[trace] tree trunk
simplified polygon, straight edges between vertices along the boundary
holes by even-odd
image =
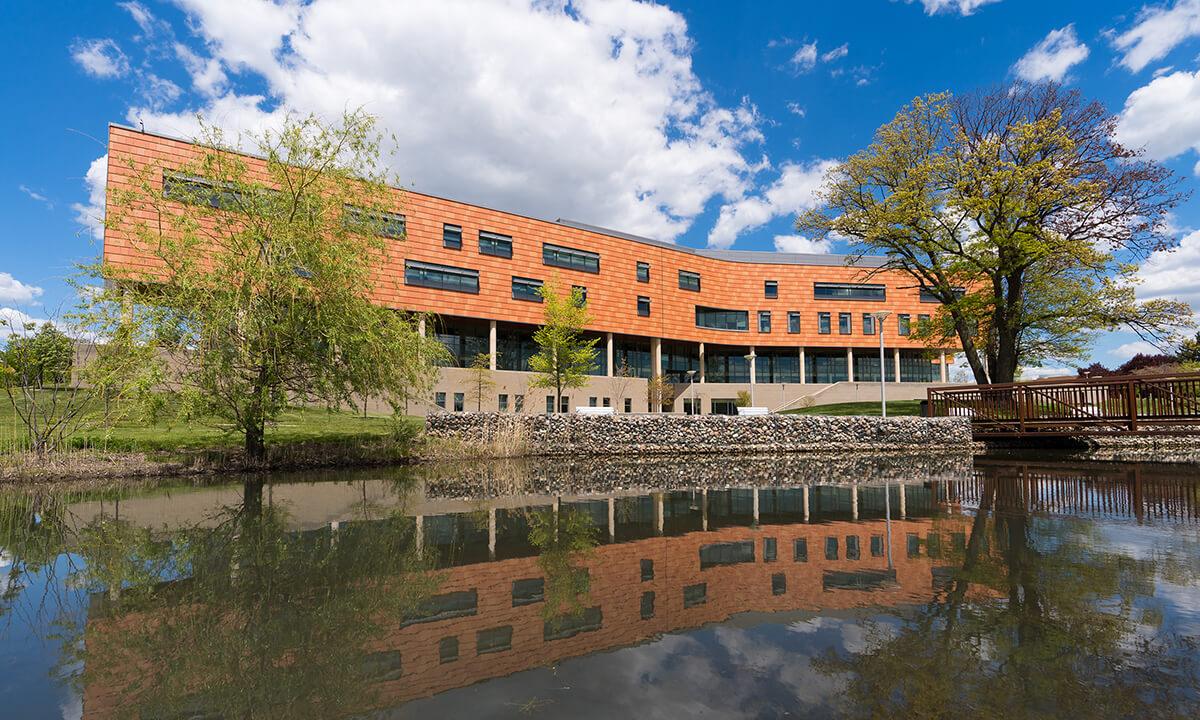
[[[247,458],[250,462],[257,463],[263,461],[266,455],[265,444],[265,424],[260,412],[248,425],[245,430],[245,450]]]

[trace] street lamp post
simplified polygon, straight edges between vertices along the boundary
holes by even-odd
[[[880,372],[881,394],[881,416],[886,419],[886,371],[884,351],[883,326],[884,321],[891,313],[891,311],[883,310],[870,313],[875,322],[875,329],[880,341]]]
[[[751,407],[755,406],[754,395],[754,386],[755,382],[754,371],[754,361],[757,356],[753,350],[743,357],[748,361],[748,367],[750,378]]]
[[[694,391],[694,377],[697,371],[693,369],[685,371],[689,378],[691,401],[691,414],[697,414],[696,409]]]

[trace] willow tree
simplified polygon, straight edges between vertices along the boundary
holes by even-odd
[[[853,245],[852,263],[865,254],[885,256],[884,270],[899,271],[939,301],[938,313],[913,334],[919,339],[961,347],[978,382],[1012,382],[1020,365],[1081,357],[1096,332],[1126,327],[1151,342],[1166,343],[1176,327],[1187,325],[1190,310],[1183,302],[1160,300],[1139,303],[1135,296],[1137,262],[1179,244],[1165,229],[1166,214],[1185,197],[1171,171],[1118,144],[1113,136],[1117,121],[1100,105],[1056,85],[1015,83],[960,96],[937,94],[917,98],[877,132],[873,144],[831,169],[817,194],[818,206],[797,218],[798,231],[814,237],[845,236]]]
[[[539,351],[528,360],[535,377],[530,383],[531,388],[554,388],[556,411],[561,405],[561,398],[565,389],[585,386],[588,381],[587,374],[595,363],[597,338],[585,339],[581,334],[593,319],[587,310],[585,296],[580,288],[573,288],[567,295],[561,292],[557,273],[537,291],[544,304],[544,323],[533,335]]]
[[[127,246],[138,262],[107,261],[101,270],[111,298],[129,310],[117,321],[154,324],[153,336],[168,342],[173,360],[167,386],[178,390],[188,416],[217,418],[244,434],[246,455],[253,461],[266,457],[265,426],[290,404],[323,404],[335,408],[366,392],[397,402],[428,387],[441,346],[420,336],[415,318],[376,303],[395,281],[381,271],[404,238],[404,217],[380,156],[381,139],[371,116],[350,112],[337,123],[290,116],[279,129],[231,143],[219,129],[205,124],[195,145],[177,157],[154,161],[114,152],[117,171],[108,202],[108,243]],[[240,154],[238,147],[253,147],[257,157]]]

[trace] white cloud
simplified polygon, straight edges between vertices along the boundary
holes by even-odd
[[[0,303],[7,303],[21,305],[26,305],[34,303],[35,299],[42,295],[44,290],[40,287],[24,284],[6,272],[0,272]]]
[[[88,204],[76,203],[71,206],[76,214],[76,221],[80,224],[89,228],[94,239],[103,240],[107,164],[108,158],[107,154],[98,158],[92,162],[85,177],[85,185],[88,191]]]
[[[1050,32],[1021,58],[1013,67],[1015,74],[1023,80],[1030,82],[1049,80],[1056,82],[1062,82],[1071,67],[1085,60],[1089,53],[1088,47],[1078,41],[1073,24]]]
[[[1151,343],[1143,341],[1128,342],[1108,351],[1108,354],[1118,357],[1128,359],[1138,354],[1153,355],[1161,354],[1162,351]]]
[[[1143,300],[1160,298],[1181,300],[1189,303],[1195,309],[1200,309],[1200,231],[1195,231],[1183,237],[1178,248],[1172,252],[1157,252],[1141,265],[1137,274],[1140,284],[1137,289],[1137,297]]]
[[[848,43],[844,43],[844,44],[832,50],[822,54],[820,58],[822,62],[830,62],[839,59],[848,55]]]
[[[817,46],[816,42],[802,45],[793,56],[790,61],[793,68],[796,72],[802,73],[810,71],[816,64],[818,59]]]
[[[129,70],[128,59],[112,39],[76,39],[70,47],[72,58],[90,75],[100,78],[115,78],[124,76]]]
[[[968,16],[981,6],[995,2],[1000,0],[919,0],[928,15],[933,15],[943,12],[950,13],[957,12],[963,16]],[[910,5],[914,0],[906,0]]]
[[[1200,0],[1178,0],[1172,7],[1162,6],[1144,9],[1138,16],[1137,24],[1127,31],[1116,36],[1113,41],[1114,48],[1123,53],[1120,63],[1132,72],[1139,72],[1152,62],[1162,59],[1174,48],[1189,38],[1200,35]]]
[[[1077,371],[1073,368],[1059,367],[1021,367],[1019,370],[1019,376],[1020,380],[1033,380],[1054,377],[1071,376],[1073,377],[1077,375]]]
[[[1130,94],[1120,115],[1115,137],[1121,144],[1133,148],[1145,148],[1149,157],[1163,161],[1194,149],[1200,151],[1200,71],[1193,73],[1181,71],[1157,78]]]
[[[779,235],[774,237],[774,247],[777,252],[811,254],[829,254],[833,248],[830,239],[814,240],[798,235]]]
[[[205,52],[180,56],[198,89],[208,87],[212,94],[200,106],[167,113],[150,106],[129,108],[129,121],[144,120],[147,130],[193,136],[195,110],[230,130],[255,130],[278,124],[286,107],[331,118],[359,105],[380,118],[381,127],[397,136],[396,171],[414,189],[542,217],[568,217],[671,241],[685,230],[713,198],[742,198],[757,168],[743,156],[746,145],[761,142],[757,109],[747,101],[735,107],[719,106],[694,74],[685,18],[663,6],[632,1],[572,3],[571,7],[532,1],[434,0],[381,4],[364,0],[319,0],[279,5],[259,0],[182,0],[190,26],[205,41]],[[239,91],[230,78],[266,87],[266,93]],[[222,86],[223,67],[235,71]]]
[[[145,6],[135,0],[129,2],[119,3],[117,4],[128,12],[144,33],[151,34],[155,31],[156,20]]]
[[[709,247],[730,248],[740,234],[758,227],[780,216],[793,214],[814,207],[814,192],[820,188],[825,172],[836,163],[830,160],[816,160],[806,165],[791,163],[785,164],[778,179],[759,196],[741,198],[722,207],[715,224],[708,236],[707,243]]]
[[[802,118],[806,116],[806,110],[797,103],[793,102],[790,102],[786,105],[789,112],[798,116]]]
[[[26,194],[31,198],[46,205],[48,209],[53,209],[53,203],[46,197],[23,184],[22,184],[17,187],[22,192]]]
[[[176,42],[173,47],[176,55],[184,65],[192,79],[193,87],[204,96],[213,97],[225,91],[227,80],[227,76],[220,61],[214,58],[202,58],[184,44]]]
[[[31,331],[24,329],[28,325],[33,326],[34,330],[47,322],[47,319],[36,318],[18,309],[7,307],[0,307],[0,340],[6,340],[9,335],[26,335]]]

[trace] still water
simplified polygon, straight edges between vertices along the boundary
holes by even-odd
[[[1200,717],[1200,465],[962,456],[866,458],[711,458],[573,463],[514,462],[232,479],[221,484],[111,493],[0,494],[0,718],[166,718],[688,717]]]

